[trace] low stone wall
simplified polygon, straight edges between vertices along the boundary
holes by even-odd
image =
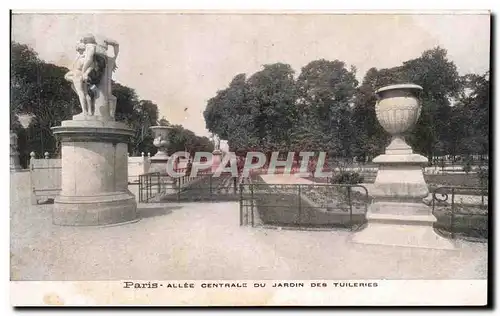
[[[47,203],[52,201],[61,191],[61,180],[62,174],[61,159],[53,159],[49,158],[49,154],[45,153],[44,158],[36,158],[36,155],[32,152],[29,167],[30,177],[31,199],[31,204]],[[149,157],[145,156],[138,157],[128,157],[128,175],[129,183],[134,184],[138,184],[139,175],[147,173],[150,166]],[[129,188],[131,192],[138,196],[138,185],[130,185]]]
[[[144,156],[140,156],[138,157],[128,157],[128,175],[129,183],[134,183],[139,181],[138,176],[149,172],[150,164],[149,157]]]
[[[55,198],[59,193],[61,189],[61,178],[62,174],[61,159],[50,159],[48,153],[46,153],[44,158],[36,158],[35,154],[32,152],[29,166],[31,186],[32,193],[31,198],[32,204],[36,204],[42,202]],[[129,183],[138,183],[139,175],[147,173],[150,166],[149,157],[145,156],[138,157],[128,157],[128,173]]]

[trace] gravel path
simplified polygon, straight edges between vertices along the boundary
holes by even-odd
[[[463,279],[486,278],[487,244],[461,242],[457,251],[443,251],[353,244],[349,242],[352,233],[345,231],[310,231],[276,230],[239,226],[239,203],[148,204],[139,206],[142,219],[138,223],[108,227],[60,227],[51,224],[51,205],[30,206],[29,201],[29,173],[16,173],[11,180],[11,280],[103,280],[140,279],[152,280],[195,279],[351,279]]]

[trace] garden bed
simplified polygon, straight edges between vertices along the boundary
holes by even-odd
[[[366,197],[359,192],[351,191],[351,201],[352,209],[350,208],[347,197],[347,188],[319,185],[276,185],[266,184],[258,179],[254,179],[253,194],[245,192],[245,196],[250,199],[253,197],[258,213],[263,224],[270,225],[312,227],[351,227],[365,223],[365,214],[367,207]]]
[[[435,228],[449,235],[453,232],[458,237],[486,239],[488,238],[488,226],[489,218],[487,209],[478,207],[463,207],[456,205],[453,214],[451,212],[451,207],[436,207],[433,213],[437,220],[437,221],[434,225]]]
[[[319,207],[306,198],[299,199],[297,195],[282,193],[273,193],[269,194],[255,194],[254,199],[258,213],[263,224],[269,225],[290,226],[313,227],[350,227],[356,225],[362,225],[365,221],[365,217],[364,213],[353,213],[351,217],[348,211],[339,210],[338,208],[327,210],[327,208]]]
[[[477,187],[481,186],[481,184],[477,173],[472,173],[468,174],[428,174],[423,176],[429,186],[462,186]]]
[[[352,216],[347,198],[347,188],[322,185],[300,185],[300,200],[299,196],[299,190],[297,185],[274,185],[266,184],[256,176],[252,182],[259,185],[254,186],[254,202],[261,220],[263,224],[272,225],[302,227],[348,227],[366,224],[366,211],[371,201],[362,193],[351,190]],[[452,223],[451,206],[445,202],[437,202],[434,213],[437,219],[434,228],[445,236],[451,237],[452,229],[456,238],[470,238],[483,240],[488,237],[488,211],[487,206],[460,204],[455,204],[454,213]]]

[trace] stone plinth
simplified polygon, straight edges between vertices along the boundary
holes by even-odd
[[[214,173],[216,172],[219,167],[221,163],[222,157],[222,151],[218,149],[215,149],[212,153],[212,161],[211,172]]]
[[[166,174],[167,172],[167,165],[169,161],[170,157],[168,155],[162,156],[164,155],[157,156],[159,155],[152,156],[154,157],[149,158],[149,168],[148,173],[155,172],[159,172],[162,174]]]
[[[17,135],[12,131],[10,131],[10,171],[18,171],[22,170],[22,168],[20,164],[18,147],[17,146]]]
[[[436,218],[431,212],[431,208],[423,203],[423,199],[428,196],[429,192],[423,176],[422,166],[427,164],[427,159],[421,155],[413,154],[406,155],[383,155],[376,157],[373,161],[379,165],[379,170],[374,184],[369,193],[373,200],[367,213],[367,227],[355,235],[352,240],[357,243],[426,248],[439,249],[455,249],[452,242],[436,234],[433,227]]]
[[[403,84],[384,87],[376,92],[378,100],[376,106],[377,119],[387,132],[392,135],[392,139],[384,154],[377,157],[372,161],[379,166],[373,189],[369,192],[373,200],[367,213],[367,226],[353,237],[352,241],[358,243],[397,246],[442,249],[455,249],[452,242],[438,235],[433,228],[433,224],[436,220],[429,207],[422,200],[429,195],[429,191],[423,175],[423,168],[427,165],[428,161],[426,157],[413,153],[412,148],[404,141],[404,136],[416,123],[420,114],[421,107],[418,96],[421,87],[411,84]]]
[[[135,197],[128,189],[128,145],[129,139],[133,134],[133,130],[128,128],[122,123],[111,121],[85,120],[63,121],[61,126],[53,128],[53,132],[61,141],[62,170],[61,187],[61,194],[54,199],[53,223],[59,225],[83,226],[116,224],[137,220],[136,203]]]

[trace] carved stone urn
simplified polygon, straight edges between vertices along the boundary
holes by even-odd
[[[169,143],[169,139],[168,139],[172,126],[153,126],[149,128],[153,131],[153,145],[158,148],[158,152],[150,159],[155,160],[159,160],[168,159],[169,157],[167,152]]]
[[[163,126],[159,125],[150,127],[153,133],[154,140],[153,141],[153,145],[158,148],[157,153],[149,159],[150,165],[149,172],[158,172],[162,175],[168,175],[168,163],[172,164],[171,168],[174,169],[176,157],[169,157],[168,152],[168,147],[170,143],[169,139],[170,131],[174,128],[169,125]],[[176,186],[175,178],[170,177],[162,177],[158,183],[160,192],[163,194],[173,194],[178,192]]]
[[[387,147],[386,154],[403,154],[412,152],[411,148],[404,140],[405,133],[411,130],[416,124],[421,112],[421,105],[418,98],[422,89],[420,86],[412,84],[401,84],[384,87],[376,91],[378,101],[375,106],[376,115],[378,120],[381,125],[392,137],[391,144]]]
[[[436,220],[429,206],[423,203],[423,199],[428,196],[429,190],[424,178],[423,169],[427,164],[427,158],[421,155],[413,153],[412,148],[405,142],[404,137],[416,124],[420,114],[421,108],[419,97],[422,87],[412,84],[398,84],[384,87],[376,91],[377,99],[375,106],[377,119],[382,126],[392,137],[391,142],[387,147],[384,154],[378,156],[372,161],[378,165],[377,177],[374,184],[369,190],[372,202],[366,216],[368,223],[366,227],[354,236],[353,241],[358,243],[441,249],[454,249],[452,243],[436,234],[433,228],[433,224]]]

